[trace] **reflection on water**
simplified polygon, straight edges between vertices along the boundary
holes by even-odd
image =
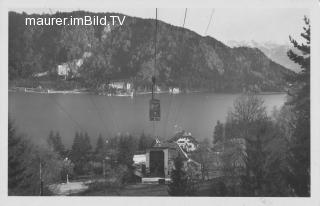
[[[96,139],[100,133],[105,136],[115,135],[119,133],[128,133],[139,135],[143,132],[166,138],[170,137],[178,130],[183,129],[191,132],[193,136],[199,139],[211,138],[217,120],[224,121],[228,112],[232,107],[234,99],[239,95],[235,94],[185,94],[175,95],[161,94],[156,96],[161,102],[161,121],[153,123],[149,121],[149,103],[150,95],[141,95],[133,98],[129,97],[113,97],[84,94],[43,94],[29,93],[9,92],[9,114],[14,120],[20,131],[31,137],[39,143],[43,143],[49,134],[50,130],[59,131],[63,139],[64,143],[69,147],[72,142],[75,131],[87,131],[91,137],[94,145]],[[285,94],[269,94],[267,95],[261,95],[265,100],[265,104],[270,113],[274,106],[278,107],[282,106],[285,100]]]

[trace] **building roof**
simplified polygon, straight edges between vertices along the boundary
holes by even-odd
[[[192,154],[185,151],[183,150],[185,149],[181,148],[177,142],[180,138],[188,138],[192,144],[199,145],[198,141],[193,137],[192,138],[191,133],[186,133],[183,129],[183,131],[177,133],[170,139],[166,141],[161,141],[158,139],[156,139],[153,145],[149,150],[153,148],[166,149],[172,149],[176,151],[177,151],[177,156],[179,155],[185,160],[196,162],[198,165],[198,162],[193,160],[193,157],[191,157]]]
[[[175,142],[179,140],[181,138],[186,138],[190,140],[190,142],[191,142],[197,145],[199,144],[197,140],[193,137],[192,138],[191,133],[188,133],[183,130],[183,131],[176,133],[172,138],[167,141],[170,142]]]
[[[163,142],[157,141],[150,149],[149,147],[149,151],[151,149],[152,151],[152,148],[157,149],[157,148],[162,149],[171,149],[177,151],[176,156],[180,156],[179,155],[185,160],[188,160],[189,159],[187,155],[185,153],[176,142],[166,142],[168,141]]]
[[[153,147],[158,148],[167,148],[176,149],[177,144],[173,142],[159,142],[161,141],[157,142],[153,145]]]

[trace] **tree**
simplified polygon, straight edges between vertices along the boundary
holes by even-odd
[[[169,185],[168,190],[169,195],[174,196],[183,196],[194,195],[195,191],[194,190],[193,184],[188,177],[187,173],[185,170],[183,160],[181,156],[176,157],[174,163],[175,168],[172,170],[171,177],[171,181]]]
[[[257,96],[252,93],[248,93],[242,95],[235,100],[234,104],[234,108],[233,112],[230,113],[232,120],[233,120],[239,123],[243,123],[248,124],[252,123],[261,119],[265,119],[267,115],[266,111],[266,107],[264,105],[264,100],[260,97]]]
[[[214,129],[213,138],[213,144],[215,144],[220,141],[221,143],[223,140],[223,124],[218,120],[216,125]]]
[[[74,164],[74,170],[76,174],[81,175],[87,174],[91,171],[90,162],[92,155],[92,145],[91,147],[90,139],[87,133],[80,133],[76,132],[71,151],[71,159]]]
[[[68,182],[69,178],[74,174],[74,164],[69,160],[71,159],[65,158],[63,161],[61,176],[61,179],[67,182]]]
[[[92,26],[70,26],[66,27],[63,27],[60,33],[61,36],[60,41],[61,51],[65,50],[66,51],[67,61],[72,61],[72,60],[81,58],[83,56],[84,52],[93,50],[97,43],[97,40],[94,35],[94,27]],[[77,16],[82,15],[78,13],[79,14],[74,14]]]
[[[119,152],[118,157],[118,162],[120,163],[128,166],[131,167],[133,163],[133,156],[134,152],[136,149],[135,143],[133,138],[131,135],[127,135],[125,136],[121,136],[119,142],[118,148]]]
[[[292,86],[289,91],[289,99],[287,104],[292,106],[292,110],[295,116],[295,120],[292,122],[294,126],[293,134],[290,142],[289,143],[289,155],[287,156],[290,167],[288,170],[288,182],[298,196],[310,196],[310,21],[306,16],[304,19],[305,25],[303,28],[304,32],[300,34],[306,42],[304,43],[299,43],[290,36],[290,40],[297,51],[289,50],[288,55],[290,59],[301,66],[301,70],[292,81]]]
[[[234,109],[229,114],[227,119],[228,127],[227,133],[229,137],[224,144],[224,151],[222,156],[224,168],[224,172],[234,176],[234,173],[240,179],[234,181],[234,188],[237,182],[240,182],[242,195],[258,196],[271,195],[266,193],[271,184],[272,178],[269,178],[272,170],[268,161],[270,159],[270,155],[277,141],[278,136],[273,123],[267,115],[266,109],[264,105],[264,101],[258,96],[251,94],[245,94],[236,99],[234,105]],[[239,169],[239,173],[235,171]],[[244,166],[244,173],[243,170],[243,164]]]
[[[83,151],[82,149],[83,155],[86,161],[88,161],[92,160],[92,146],[90,140],[90,138],[87,132],[86,133],[85,131],[82,145]]]
[[[132,136],[131,135],[127,135],[125,136],[121,136],[119,141],[118,150],[118,163],[127,167],[128,169],[128,171],[124,177],[123,181],[126,182],[131,181],[133,177],[133,166],[132,168],[133,162],[133,157],[135,149],[134,141]]]
[[[96,147],[94,153],[93,158],[95,162],[94,166],[94,170],[96,174],[104,174],[104,171],[106,167],[106,162],[105,162],[107,154],[107,147],[106,143],[103,138],[101,134],[99,134],[99,138],[98,136]]]
[[[78,132],[76,132],[75,137],[73,141],[71,152],[71,161],[74,162],[75,166],[74,169],[76,174],[80,174],[83,173],[82,170],[82,150],[81,146],[82,142],[82,138]]]
[[[154,140],[151,136],[145,135],[147,134],[142,133],[139,139],[138,146],[138,150],[141,151],[145,151],[146,149],[151,147],[154,141]]]
[[[80,72],[84,85],[89,88],[94,89],[98,89],[102,84],[106,84],[109,81],[112,74],[110,60],[111,62],[111,57],[108,51],[105,51],[101,46],[95,49],[98,51],[94,51],[92,55],[89,58],[85,59],[84,63],[81,69],[80,68]]]
[[[249,165],[248,158],[245,146],[245,141],[244,143],[243,139],[235,138],[237,139],[232,139],[228,140],[223,143],[223,151],[221,154],[222,166],[221,170],[222,169],[224,176],[230,184],[225,184],[228,185],[232,185],[233,187],[230,191],[234,191],[234,194],[229,194],[232,195],[239,195],[240,191],[239,190],[239,184],[241,187],[242,181],[242,176],[245,175],[245,171],[247,166]]]
[[[49,185],[60,180],[60,176],[62,168],[62,162],[57,154],[45,148],[35,146],[32,142],[27,139],[27,137],[18,134],[11,120],[9,120],[8,131],[8,177],[8,195],[39,195],[40,189],[40,163],[42,169],[41,178],[43,182],[44,188],[43,186],[44,191],[43,194],[46,195],[48,190]]]
[[[287,175],[288,171],[288,162],[286,158],[289,152],[288,143],[289,140],[288,135],[292,132],[290,126],[287,121],[290,119],[291,114],[286,111],[286,105],[280,111],[276,118],[272,123],[272,130],[269,130],[270,136],[274,136],[270,142],[265,148],[267,155],[264,163],[263,170],[265,171],[264,176],[264,183],[268,187],[264,187],[262,192],[265,194],[268,194],[268,196],[290,196],[294,195],[289,185],[286,180]]]
[[[49,136],[47,140],[49,147],[55,152],[56,152],[63,158],[65,154],[66,153],[65,148],[62,142],[61,137],[59,132],[56,132],[55,136],[53,132],[54,131],[50,131]]]
[[[212,161],[210,154],[211,151],[209,139],[205,138],[204,140],[200,142],[198,149],[195,151],[194,152],[192,157],[193,159],[201,164],[201,177],[204,181],[208,177],[210,161]]]
[[[106,144],[101,135],[100,133],[99,135],[96,146],[95,150],[94,155],[96,161],[102,161],[106,156]]]
[[[26,155],[30,153],[32,146],[30,142],[26,140],[23,136],[17,134],[16,128],[14,126],[12,120],[9,119],[8,130],[8,195],[27,194],[30,192],[29,189],[31,186],[31,182],[27,181],[32,175],[32,174],[28,172],[26,161]]]
[[[41,178],[43,182],[44,188],[44,192],[49,189],[51,189],[49,187],[51,184],[59,182],[61,179],[61,175],[63,168],[63,159],[56,153],[45,148],[40,147],[36,147],[33,156],[32,154],[32,159],[29,163],[30,168],[36,176],[33,184],[35,184],[40,185],[39,176],[39,162],[41,165]]]

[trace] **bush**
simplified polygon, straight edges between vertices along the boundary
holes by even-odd
[[[107,173],[108,178],[118,182],[121,184],[124,184],[129,183],[134,181],[134,176],[132,170],[126,165],[121,164],[110,170]]]
[[[228,190],[226,184],[221,180],[220,179],[217,183],[213,183],[211,186],[210,190],[212,196],[217,196],[219,197],[228,196]]]
[[[172,181],[169,185],[168,191],[169,195],[174,196],[190,196],[194,195],[197,190],[197,184],[195,179],[187,174],[183,165],[183,161],[181,157],[177,157],[174,162],[175,166],[175,168],[172,172],[171,177]]]

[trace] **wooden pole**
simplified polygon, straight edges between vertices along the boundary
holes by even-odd
[[[40,196],[43,196],[43,186],[42,173],[42,169],[41,158],[39,158],[39,171],[40,185]]]
[[[103,176],[105,179],[105,159],[103,159]]]

